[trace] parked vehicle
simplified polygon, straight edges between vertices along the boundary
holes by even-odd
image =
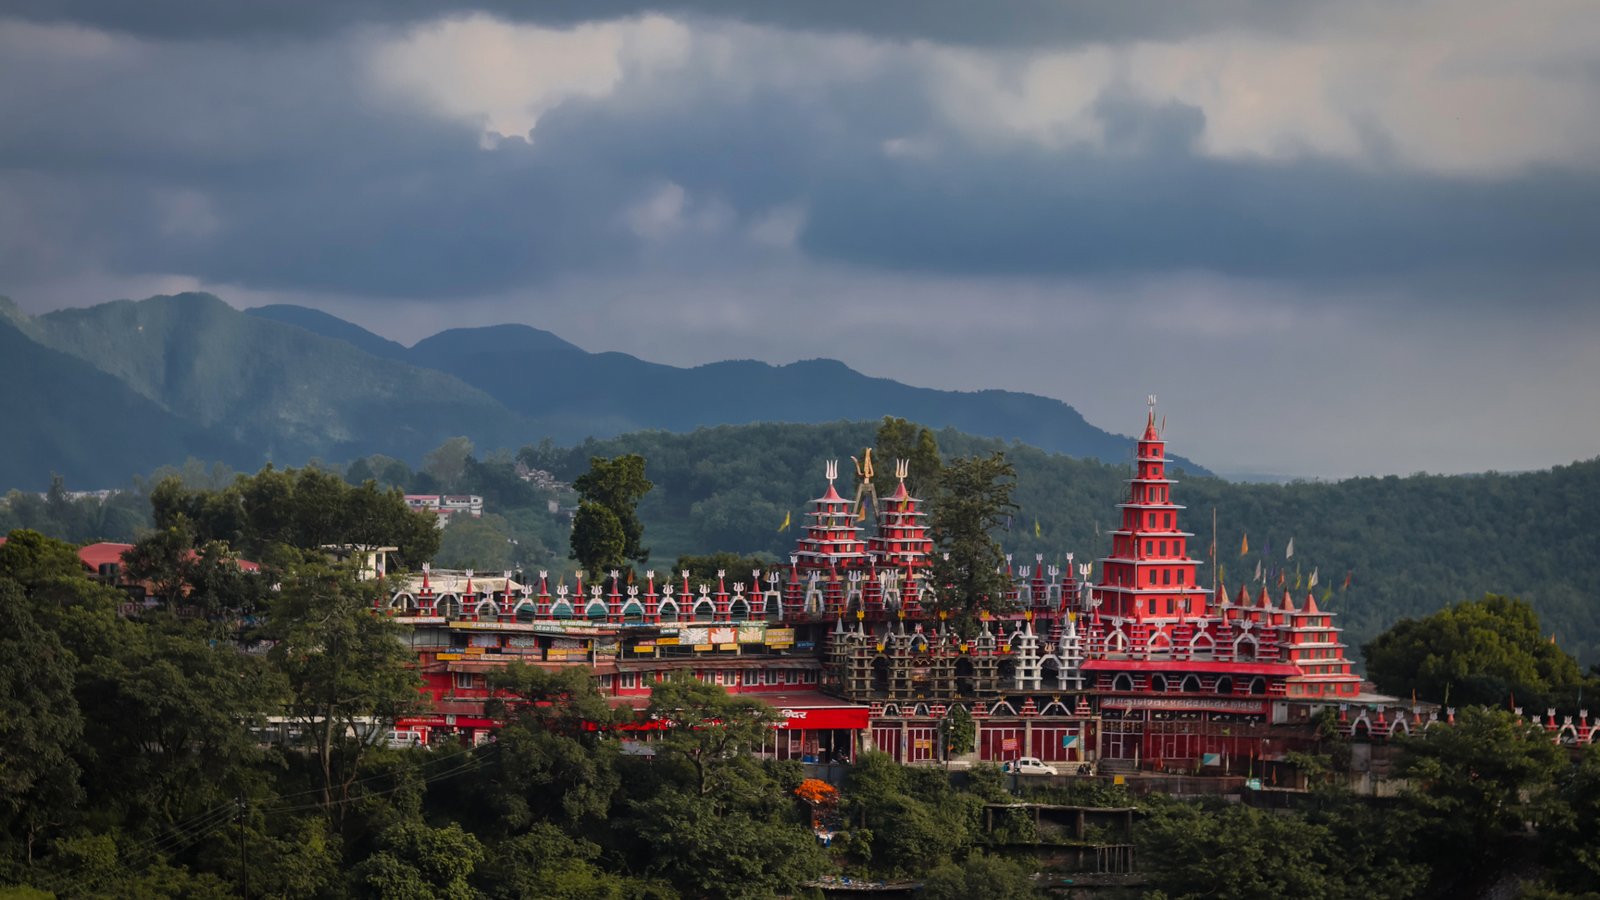
[[[1007,763],[1004,768],[1007,773],[1023,775],[1058,775],[1057,769],[1035,757],[1022,757]]]

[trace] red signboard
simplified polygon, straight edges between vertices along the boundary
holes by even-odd
[[[843,708],[781,708],[780,712],[785,720],[775,726],[780,729],[867,729],[869,709],[865,707],[845,707]]]
[[[1019,749],[1019,741],[1015,738],[1007,738],[1002,741],[1002,751],[1015,751]]]

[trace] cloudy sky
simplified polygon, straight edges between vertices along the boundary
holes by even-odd
[[[1591,0],[1303,3],[1280,0],[1186,3],[925,0],[635,3],[292,0],[244,5],[195,0],[0,0],[0,290],[31,312],[184,289],[207,289],[240,307],[278,301],[316,306],[407,343],[445,327],[517,321],[548,329],[582,346],[682,365],[747,356],[777,363],[828,355],[870,374],[946,389],[1011,388],[1062,398],[1112,432],[1138,428],[1146,393],[1159,392],[1175,449],[1220,470],[1332,475],[1532,469],[1600,455],[1600,9]]]

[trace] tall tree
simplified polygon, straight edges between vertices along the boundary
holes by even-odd
[[[981,610],[1001,611],[1004,594],[1010,587],[1003,552],[993,533],[1004,526],[1016,505],[1010,500],[1015,484],[1015,470],[999,450],[987,456],[962,457],[951,461],[940,473],[938,497],[930,518],[937,551],[933,571],[940,593],[936,606],[951,613],[960,621],[969,621]]]
[[[24,860],[31,863],[39,838],[65,819],[83,796],[78,781],[79,768],[72,755],[84,725],[74,693],[76,660],[51,631],[41,625],[19,582],[0,576],[0,830],[10,848],[21,848]]]
[[[637,512],[639,502],[655,485],[645,477],[645,458],[636,454],[628,454],[612,458],[591,457],[589,471],[577,479],[574,485],[580,497],[579,509],[574,521],[572,540],[572,558],[580,560],[588,570],[597,574],[630,560],[642,562],[649,558],[649,549],[642,546],[643,527]],[[615,546],[620,535],[621,547]]]
[[[394,623],[371,613],[377,590],[375,583],[356,581],[348,570],[331,566],[312,554],[283,574],[281,590],[272,610],[268,636],[276,641],[268,657],[287,680],[289,696],[287,711],[311,738],[319,773],[321,799],[325,806],[346,798],[361,761],[376,737],[391,728],[396,718],[421,706],[417,677],[408,664],[415,659],[397,637]]]
[[[465,475],[473,449],[473,443],[466,437],[452,437],[424,457],[423,470],[434,478],[443,490],[454,490]]]
[[[905,419],[885,416],[877,431],[875,441],[875,451],[884,466],[892,466],[894,460],[905,459],[909,461],[908,489],[914,496],[926,498],[937,487],[942,464],[938,443],[930,430]]]

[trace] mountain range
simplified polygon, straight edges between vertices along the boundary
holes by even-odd
[[[60,310],[30,318],[0,298],[0,371],[12,387],[0,400],[0,414],[29,440],[15,442],[0,458],[0,487],[42,488],[56,472],[74,486],[105,486],[191,456],[249,469],[268,461],[293,466],[314,458],[338,462],[377,452],[414,461],[453,435],[465,435],[481,447],[517,447],[547,438],[563,444],[648,429],[679,432],[723,424],[873,420],[892,414],[926,425],[1021,442],[1072,456],[1120,462],[1128,456],[1131,439],[1095,428],[1067,403],[1035,395],[1003,391],[954,392],[920,388],[858,373],[836,360],[816,359],[779,366],[732,359],[687,369],[613,352],[591,353],[548,332],[520,324],[447,330],[407,347],[319,310],[277,304],[241,312],[210,294],[189,293]],[[1205,472],[1191,461],[1178,460],[1189,471]]]

